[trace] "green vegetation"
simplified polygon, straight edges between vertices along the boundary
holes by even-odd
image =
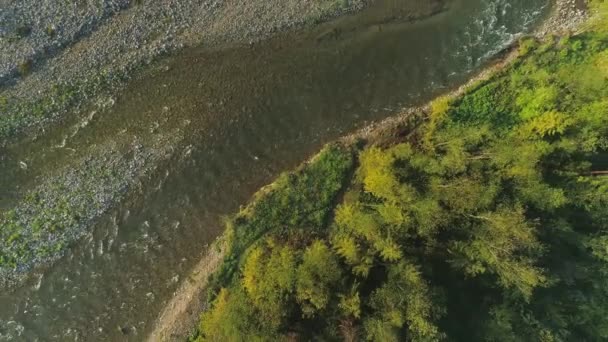
[[[12,44],[17,42],[22,39],[27,37],[31,34],[32,30],[30,26],[24,24],[20,24],[11,32],[9,32],[2,38],[6,38],[7,42]]]
[[[352,176],[349,149],[330,145],[318,158],[296,173],[285,175],[230,222],[227,237],[228,255],[222,267],[212,278],[210,309],[203,314],[196,341],[336,340],[411,341],[457,340],[522,341],[595,341],[608,339],[608,212],[608,177],[599,175],[608,168],[608,36],[599,21],[594,23],[595,30],[573,37],[521,41],[520,58],[511,66],[455,99],[441,98],[434,102],[428,119],[403,141],[370,144],[358,150],[357,165]],[[338,195],[346,179],[350,184]]]
[[[35,187],[26,191],[23,196],[15,200],[15,205],[4,210],[0,208],[0,286],[12,285],[34,267],[52,262],[61,256],[68,246],[86,233],[86,228],[99,214],[108,210],[112,204],[122,199],[126,189],[133,184],[136,178],[146,174],[146,159],[155,157],[150,152],[153,148],[157,151],[162,151],[162,147],[153,147],[144,146],[134,155],[125,155],[123,151],[103,152],[97,157],[88,157],[74,160],[75,164],[59,173],[48,175],[46,179]],[[132,158],[141,162],[138,164],[127,163]],[[168,147],[173,141],[164,140]]]
[[[79,224],[80,217],[73,213],[85,212],[86,208],[83,204],[75,205],[64,198],[55,198],[51,205],[42,199],[49,196],[41,191],[33,191],[27,195],[22,204],[28,210],[11,210],[4,212],[0,211],[0,270],[14,269],[27,267],[31,267],[30,263],[36,259],[41,260],[54,256],[65,248],[65,239],[54,237],[54,235],[61,235],[66,232],[67,228]],[[62,194],[68,193],[67,189],[59,186],[54,190]],[[27,214],[31,214],[31,220],[23,219]]]
[[[49,38],[54,38],[56,35],[56,27],[53,25],[47,25],[45,29],[45,32]]]
[[[242,255],[248,251],[263,235],[271,233],[275,236],[282,237],[311,236],[322,233],[327,224],[336,196],[345,184],[348,174],[352,168],[352,152],[348,149],[331,145],[326,148],[308,164],[296,172],[283,174],[272,186],[261,191],[252,205],[244,209],[228,223],[228,228],[225,234],[226,242],[229,246],[224,263],[212,280],[210,288],[214,290],[233,281],[235,273],[239,270]]]
[[[608,1],[604,0],[590,0],[589,5],[590,9],[593,14],[589,21],[588,30],[595,31],[604,34],[608,33]]]
[[[118,86],[127,80],[127,71],[111,73],[106,70],[102,70],[97,74],[89,78],[68,83],[62,82],[54,84],[46,91],[30,100],[23,101],[12,95],[0,92],[0,111],[4,115],[0,115],[0,146],[4,145],[12,138],[37,124],[46,123],[55,119],[78,103],[81,98],[95,94],[102,94],[113,86]],[[32,71],[33,61],[25,61],[18,66],[19,75],[26,76]]]
[[[16,35],[21,38],[23,38],[29,36],[32,30],[31,27],[30,27],[26,25],[19,25],[16,29]]]
[[[19,64],[18,68],[19,74],[23,77],[28,75],[29,74],[30,74],[32,67],[32,62],[31,60],[27,60]]]

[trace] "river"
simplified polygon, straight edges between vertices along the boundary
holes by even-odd
[[[90,113],[49,130],[44,138],[24,142],[10,150],[5,160],[17,160],[27,153],[29,174],[7,172],[0,184],[15,195],[42,178],[51,179],[67,165],[100,165],[124,179],[121,195],[100,209],[76,243],[71,244],[64,256],[51,266],[35,269],[28,280],[15,290],[0,293],[0,340],[29,341],[78,341],[143,340],[160,311],[212,241],[222,232],[221,217],[237,210],[260,187],[272,181],[280,172],[290,169],[319,149],[323,144],[374,121],[388,117],[405,107],[419,104],[462,83],[519,34],[532,29],[548,11],[548,0],[451,0],[446,11],[414,23],[393,14],[405,5],[400,0],[381,0],[369,9],[302,31],[281,34],[268,41],[245,46],[234,46],[211,50],[203,46],[188,49],[154,63],[135,78],[124,91],[92,109]],[[120,161],[137,159],[138,152],[145,156],[137,172],[121,167]],[[98,152],[104,159],[95,161]]]

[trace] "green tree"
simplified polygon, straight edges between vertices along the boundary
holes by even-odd
[[[508,289],[513,289],[528,301],[532,295],[532,291],[537,287],[545,285],[547,280],[541,269],[534,265],[535,258],[529,256],[540,252],[542,248],[535,235],[534,228],[526,219],[522,207],[517,206],[513,207],[504,207],[495,212],[490,212],[477,215],[468,215],[474,220],[469,229],[470,239],[466,241],[454,241],[450,246],[455,253],[453,261],[454,265],[463,268],[467,275],[475,276],[489,272],[497,276],[502,287]]]
[[[294,291],[296,275],[296,254],[289,246],[276,244],[274,240],[270,239],[266,241],[267,247],[262,246],[254,248],[247,257],[242,272],[242,287],[269,331],[278,331],[285,318],[290,314],[290,297]]]
[[[388,280],[372,294],[369,305],[374,310],[370,318],[363,320],[367,339],[373,341],[399,341],[403,333],[408,341],[428,341],[439,340],[442,336],[435,322],[443,311],[442,305],[433,300],[430,289],[415,266],[404,261],[388,267]]]
[[[305,316],[314,316],[317,312],[326,308],[332,296],[332,291],[335,291],[337,283],[341,280],[341,270],[337,260],[332,251],[322,241],[316,240],[304,252],[301,263],[296,272],[296,297]]]

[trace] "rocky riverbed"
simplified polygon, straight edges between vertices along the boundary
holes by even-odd
[[[368,0],[256,1],[190,1],[118,0],[69,2],[61,6],[55,1],[28,1],[9,1],[1,11],[0,74],[0,167],[3,173],[0,183],[0,266],[0,287],[16,285],[36,265],[47,264],[59,258],[67,246],[90,232],[88,228],[96,218],[117,203],[137,184],[154,173],[160,163],[170,160],[182,146],[183,133],[191,122],[169,118],[173,115],[170,105],[151,109],[142,115],[142,107],[132,109],[133,117],[106,118],[114,105],[117,96],[136,72],[162,55],[189,46],[202,47],[211,51],[236,45],[249,45],[284,30],[315,24],[346,12],[359,10],[368,5]],[[394,3],[389,0],[376,0],[387,3],[369,17],[370,23],[415,19],[428,16],[442,9],[445,1],[436,0],[423,4],[414,2]],[[113,121],[114,129],[101,130],[90,122]]]
[[[287,0],[236,1],[232,0],[195,0],[189,1],[171,0],[105,0],[101,1],[9,0],[0,7],[0,103],[0,146],[6,143],[9,137],[28,128],[61,118],[67,110],[97,95],[104,89],[115,93],[136,68],[149,63],[159,56],[184,47],[203,44],[210,47],[234,43],[253,43],[283,30],[315,23],[336,15],[362,8],[368,0]]]
[[[4,167],[3,176],[8,178],[11,168],[30,175],[32,186],[18,194],[0,193],[0,200],[9,201],[19,198],[0,217],[2,227],[0,245],[0,286],[12,285],[34,265],[55,260],[68,244],[87,233],[86,228],[92,220],[110,207],[140,179],[154,170],[154,166],[171,155],[180,139],[180,127],[167,128],[157,121],[150,122],[151,131],[167,129],[176,133],[144,139],[126,133],[88,148],[73,146],[79,132],[97,115],[103,115],[104,109],[113,105],[114,97],[132,76],[133,72],[162,55],[193,45],[213,47],[230,44],[253,43],[280,31],[315,23],[346,12],[361,9],[366,0],[260,1],[203,0],[181,1],[149,0],[58,1],[50,0],[9,1],[0,6],[0,161]],[[49,123],[64,120],[68,113],[75,117],[74,129],[64,135],[63,140],[51,148],[70,154],[65,168],[36,174],[34,159],[49,159],[44,157],[22,156],[23,160],[9,160],[7,145],[18,145],[20,140],[34,140],[47,132]],[[166,107],[157,119],[169,114]]]
[[[587,0],[555,0],[552,12],[548,19],[543,24],[535,33],[536,36],[540,38],[550,34],[557,35],[574,33],[579,30],[588,17]]]

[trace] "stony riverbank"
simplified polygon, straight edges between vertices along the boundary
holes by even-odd
[[[0,272],[0,288],[10,288],[18,284],[27,277],[30,271],[36,266],[50,264],[62,256],[67,246],[89,234],[94,220],[127,196],[129,191],[146,179],[154,176],[158,166],[172,158],[175,147],[181,138],[179,129],[175,129],[169,134],[152,141],[135,142],[125,146],[117,142],[102,145],[92,150],[89,156],[78,160],[65,169],[47,174],[46,179],[25,194],[22,199],[9,211],[0,216]]]
[[[260,1],[204,0],[182,1],[147,0],[115,0],[67,2],[26,0],[22,1],[9,1],[0,12],[0,98],[0,146],[6,143],[9,136],[62,117],[69,109],[88,102],[105,90],[115,94],[137,68],[149,63],[157,57],[185,47],[202,44],[211,47],[221,44],[240,43],[251,43],[264,39],[277,32],[315,23],[331,17],[364,7],[368,0]]]
[[[540,38],[550,34],[570,34],[578,31],[588,17],[588,6],[586,0],[555,0],[552,12],[548,19],[536,30],[535,35]]]
[[[120,50],[119,45],[128,43],[129,28],[121,26],[139,18],[135,10],[157,11],[149,1],[130,6],[119,4],[109,6],[103,15],[88,7],[79,8],[93,17],[81,22],[75,17],[66,17],[66,30],[70,29],[73,37],[77,37],[74,30],[86,22],[92,30],[89,34],[70,42],[64,49],[57,43],[58,54],[47,60],[41,60],[28,75],[17,75],[16,84],[8,84],[2,94],[6,100],[0,104],[6,110],[0,118],[0,146],[9,140],[2,140],[2,132],[10,134],[35,125],[26,137],[33,142],[40,135],[42,143],[0,155],[0,165],[5,166],[7,180],[12,172],[27,180],[28,186],[10,184],[1,198],[9,207],[0,217],[0,247],[0,286],[15,285],[36,266],[49,264],[61,256],[69,244],[89,233],[94,220],[118,202],[158,168],[158,164],[178,156],[183,133],[190,121],[170,119],[173,114],[167,105],[156,112],[151,123],[144,117],[121,126],[116,132],[89,139],[88,135],[98,135],[88,124],[101,120],[114,105],[118,89],[128,81],[133,70],[127,64],[133,62],[136,69],[142,59],[163,51]],[[217,8],[212,20],[223,20],[200,32],[183,31],[179,38],[197,45],[201,39],[208,44],[247,43],[270,36],[278,30],[310,24],[335,15],[363,7],[366,1],[341,2],[316,0],[307,4],[306,11],[296,15],[296,2],[281,4],[282,12],[264,2],[245,4],[224,4]],[[389,6],[391,17],[397,13],[404,17],[385,18],[383,13],[374,16],[373,20],[412,20],[435,13],[443,2],[437,0],[423,6],[417,3]],[[76,118],[52,139],[43,138],[50,130],[49,121],[60,119],[69,108],[77,110]],[[42,49],[45,41],[32,30],[12,44],[29,42]],[[30,12],[29,16],[42,16],[32,21],[43,23],[47,15],[62,16],[49,9],[48,13]],[[113,54],[124,58],[103,68]],[[149,29],[142,20],[133,27],[145,30]],[[47,161],[55,162],[59,157],[58,167],[47,166]],[[271,22],[276,24],[271,31],[265,25]],[[254,34],[240,34],[250,28]],[[99,64],[103,73],[87,78],[99,71]],[[87,110],[79,110],[80,105],[87,105]],[[112,40],[113,35],[120,35],[120,39]]]
[[[299,1],[263,1],[249,2],[206,0],[186,1],[124,0],[85,1],[84,2],[29,1],[9,1],[0,8],[0,142],[0,148],[9,144],[16,133],[24,133],[31,140],[46,132],[49,122],[62,119],[70,110],[78,113],[75,128],[54,150],[63,150],[72,155],[70,165],[43,175],[10,210],[0,215],[0,287],[15,285],[34,265],[47,264],[60,256],[64,247],[86,234],[92,221],[122,198],[136,183],[154,171],[157,164],[170,158],[180,139],[181,129],[177,128],[174,133],[142,140],[125,136],[97,144],[75,154],[68,141],[96,115],[103,115],[104,110],[137,69],[162,55],[190,45],[215,46],[219,44],[250,43],[266,38],[279,31],[312,24],[343,13],[360,9],[365,5],[366,0],[340,1],[331,0]],[[31,166],[29,160],[14,160],[13,164],[29,174]],[[174,130],[161,124],[156,129]],[[171,113],[163,110],[160,119]],[[0,151],[0,161],[8,156]],[[93,110],[81,110],[92,106]]]

